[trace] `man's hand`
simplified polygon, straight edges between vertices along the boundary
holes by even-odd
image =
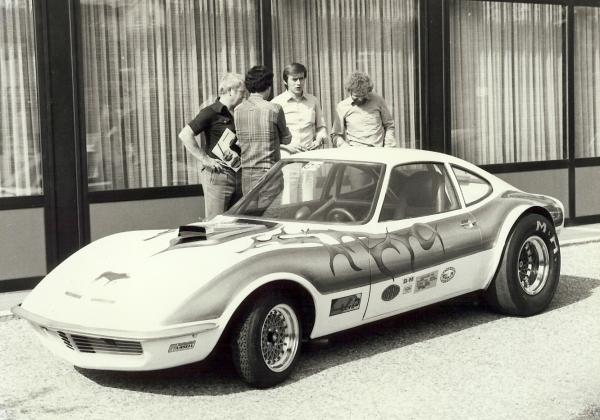
[[[329,138],[326,131],[324,130],[322,130],[317,133],[317,136],[314,142],[312,144],[317,143],[317,146],[315,147],[320,147],[328,143],[327,142],[327,141]]]
[[[347,142],[343,140],[341,140],[337,142],[337,146],[338,148],[351,147],[351,145]]]
[[[308,150],[313,150],[318,148],[322,146],[326,140],[327,139],[327,135],[322,133],[318,133],[320,134],[317,134],[316,139],[309,145]]]
[[[223,172],[226,166],[223,162],[218,159],[215,159],[210,157],[206,157],[202,162],[204,169],[212,171],[219,173]]]
[[[224,160],[228,161],[232,159],[233,157],[233,153],[231,149],[228,148],[223,151],[223,156]]]
[[[297,144],[290,144],[286,145],[286,147],[292,155],[293,154],[298,153],[307,150],[306,148],[301,145]]]

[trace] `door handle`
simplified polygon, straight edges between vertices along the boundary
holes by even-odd
[[[466,229],[471,229],[475,227],[477,223],[475,220],[465,219],[460,222],[461,227],[465,228]]]

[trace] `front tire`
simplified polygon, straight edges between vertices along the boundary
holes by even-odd
[[[559,281],[561,260],[558,239],[552,222],[545,217],[537,214],[528,214],[516,223],[506,245],[500,266],[494,279],[486,291],[484,297],[489,306],[496,311],[510,315],[523,316],[529,316],[542,312],[550,303],[555,293]]]
[[[257,388],[264,388],[273,386],[285,380],[291,373],[297,361],[300,352],[302,332],[300,319],[295,304],[289,299],[277,293],[271,295],[265,295],[256,300],[238,322],[231,335],[231,344],[233,361],[237,371],[244,381]]]

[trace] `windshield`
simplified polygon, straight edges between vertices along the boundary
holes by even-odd
[[[375,207],[377,194],[384,171],[384,164],[315,160],[286,160],[280,162],[245,196],[225,214],[238,217],[255,217],[279,220],[303,220],[319,222],[348,223],[365,223],[371,216]]]

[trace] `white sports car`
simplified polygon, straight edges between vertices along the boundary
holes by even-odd
[[[491,307],[508,315],[527,316],[545,310],[555,293],[560,273],[560,249],[555,231],[563,226],[564,208],[557,199],[522,192],[476,166],[452,156],[426,151],[399,149],[347,148],[305,152],[282,159],[257,185],[228,212],[209,221],[166,230],[125,232],[99,239],[75,253],[46,276],[13,313],[29,321],[50,351],[83,368],[117,370],[149,370],[171,367],[206,359],[220,339],[229,341],[235,367],[245,381],[256,387],[268,387],[283,381],[294,368],[303,341],[379,320],[477,290]]]

